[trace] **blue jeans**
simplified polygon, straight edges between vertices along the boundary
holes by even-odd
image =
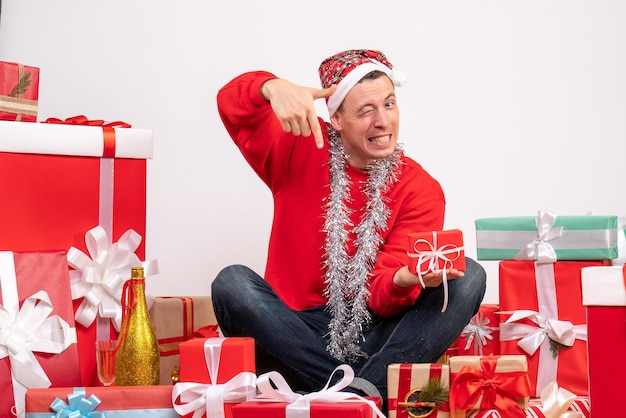
[[[329,315],[323,306],[300,311],[288,309],[261,276],[245,266],[233,265],[222,270],[212,284],[212,300],[220,328],[225,336],[247,336],[255,338],[257,374],[275,370],[281,373],[294,391],[312,392],[321,390],[334,369],[341,363],[326,352]],[[365,331],[361,347],[369,356],[351,364],[356,376],[368,380],[378,388],[385,402],[387,397],[387,365],[394,363],[435,363],[458,337],[465,326],[478,311],[484,295],[486,284],[485,270],[477,263],[468,257],[465,277],[449,281],[449,303],[445,314],[441,312],[443,301],[443,286],[425,289],[413,306],[402,314],[389,318],[373,316],[370,326]]]

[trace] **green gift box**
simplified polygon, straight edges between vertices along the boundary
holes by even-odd
[[[589,215],[581,216],[557,216],[553,213],[540,211],[537,217],[528,216],[489,218],[475,220],[476,232],[477,260],[534,260],[540,263],[549,263],[559,260],[597,260],[614,259],[618,257],[618,217]]]

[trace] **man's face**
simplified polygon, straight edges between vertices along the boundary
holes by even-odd
[[[387,76],[382,76],[375,79],[366,79],[355,85],[346,96],[340,109],[331,116],[331,122],[334,128],[339,132],[350,163],[354,167],[364,169],[376,160],[385,158],[392,154],[396,146],[399,127],[399,110],[397,106],[394,86]]]

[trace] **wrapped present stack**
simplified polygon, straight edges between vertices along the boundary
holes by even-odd
[[[71,299],[65,303],[74,305],[79,355],[81,359],[81,381],[85,384],[96,384],[94,340],[114,338],[121,321],[121,292],[123,283],[130,275],[130,267],[140,265],[145,253],[145,245],[142,238],[145,234],[146,158],[152,157],[152,131],[79,118],[57,123],[30,123],[0,121],[0,190],[4,195],[12,196],[11,205],[3,205],[0,211],[0,250],[33,252],[54,250],[67,252],[67,267],[70,271],[70,279],[67,283],[45,282],[42,289],[46,290],[55,286],[68,286],[71,290]],[[153,266],[146,265],[147,274],[156,270]]]
[[[523,355],[458,355],[450,357],[449,365],[435,364],[391,364],[388,369],[388,390],[389,417],[420,418],[432,417],[443,418],[565,418],[589,417],[589,403],[587,398],[580,397],[560,387],[554,381],[543,389],[539,398],[532,398],[527,356]]]
[[[530,390],[530,400],[525,410],[540,408],[542,398],[549,398],[548,391],[565,392],[571,400],[562,410],[576,411],[586,417],[598,410],[594,416],[616,416],[618,410],[612,410],[613,414],[601,412],[606,403],[601,394],[607,392],[603,385],[615,388],[607,374],[598,372],[600,368],[614,372],[614,362],[606,368],[607,353],[602,357],[593,348],[605,350],[609,345],[601,341],[608,336],[615,337],[615,332],[596,331],[602,328],[608,317],[615,317],[612,307],[610,316],[605,313],[592,325],[593,311],[599,312],[615,301],[604,303],[601,296],[584,303],[585,297],[581,280],[588,280],[590,288],[598,292],[596,277],[606,274],[612,269],[612,261],[618,258],[618,232],[623,234],[616,216],[558,216],[553,213],[540,211],[537,216],[486,218],[476,220],[477,260],[499,260],[499,302],[493,305],[484,305],[458,339],[459,354],[487,356],[520,356],[526,359]],[[480,408],[467,416],[485,417],[508,416],[497,408],[490,410]],[[612,292],[624,292],[624,282],[611,283]],[[618,300],[618,311],[623,307]],[[615,276],[624,277],[612,270]]]
[[[6,313],[0,326],[3,331],[0,341],[0,379],[4,388],[0,403],[0,415],[23,417],[25,412],[25,393],[35,389],[101,386],[96,373],[95,340],[116,339],[122,315],[121,300],[122,288],[133,266],[143,266],[148,276],[158,271],[156,261],[145,261],[146,185],[146,160],[152,158],[153,138],[151,130],[134,128],[123,122],[107,122],[80,116],[64,119],[49,118],[45,121],[37,121],[39,81],[39,68],[18,63],[0,62],[0,193],[11,198],[0,209],[0,310]]]

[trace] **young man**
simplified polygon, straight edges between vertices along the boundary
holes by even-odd
[[[398,74],[380,51],[350,50],[339,53],[323,61],[319,69],[323,89],[300,86],[263,71],[244,73],[227,84],[218,94],[219,111],[225,127],[249,164],[268,186],[274,198],[274,216],[264,278],[241,264],[225,268],[212,283],[213,304],[221,329],[226,336],[252,336],[256,342],[257,373],[278,370],[294,389],[308,392],[320,390],[338,364],[349,363],[357,373],[353,386],[369,396],[378,391],[384,400],[387,396],[387,366],[392,363],[436,362],[478,310],[485,291],[485,271],[470,258],[465,273],[454,269],[447,271],[449,303],[443,314],[443,272],[425,274],[423,287],[418,276],[408,271],[408,233],[437,231],[443,229],[445,200],[440,184],[417,163],[405,155],[398,143],[399,113],[394,84],[400,84]],[[317,117],[314,105],[316,99],[326,99],[331,123]]]

